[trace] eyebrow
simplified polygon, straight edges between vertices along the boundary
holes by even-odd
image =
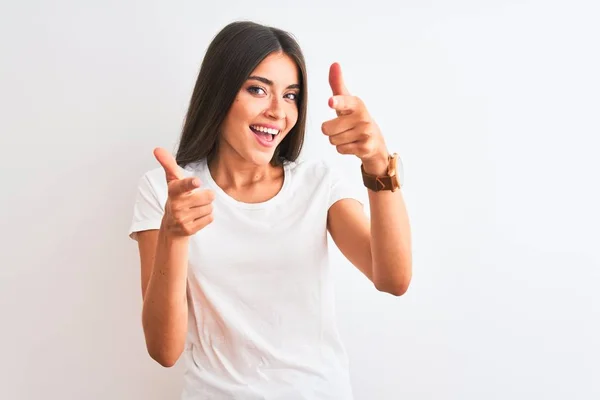
[[[253,75],[248,78],[250,81],[250,79],[259,81],[264,83],[270,86],[273,86],[273,81],[270,80],[266,78],[259,76],[257,76]],[[285,89],[301,89],[300,84],[291,84]]]

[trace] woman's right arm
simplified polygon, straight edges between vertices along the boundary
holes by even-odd
[[[182,236],[178,237],[171,236],[162,229],[138,232],[138,243],[140,251],[143,305],[142,320],[148,354],[161,365],[167,367],[173,366],[181,354],[185,345],[188,315],[186,289],[188,257],[188,249],[189,237]]]
[[[174,158],[163,149],[155,149],[155,156],[165,170],[168,190],[168,194],[160,229],[147,230],[138,232],[137,237],[140,255],[143,304],[142,321],[147,349],[150,356],[163,366],[170,367],[174,365],[183,351],[186,339],[188,312],[186,290],[187,286],[188,250],[190,237],[213,221],[212,204],[214,193],[209,190],[196,190],[200,185],[199,179],[193,177],[185,178],[179,169]]]

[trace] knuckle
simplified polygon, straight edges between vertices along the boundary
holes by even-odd
[[[173,222],[180,225],[183,223],[184,219],[184,213],[180,211],[172,211],[171,214]]]
[[[204,204],[208,201],[210,201],[210,194],[209,190],[202,190],[204,191],[197,192],[196,197],[198,201],[200,204]]]
[[[177,180],[173,181],[168,184],[169,190],[171,192],[174,194],[178,194],[180,192],[181,188],[181,180]]]

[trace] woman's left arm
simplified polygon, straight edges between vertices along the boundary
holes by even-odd
[[[412,255],[411,232],[409,220],[401,189],[392,192],[387,190],[376,192],[368,190],[371,219],[368,219],[357,201],[349,199],[340,200],[330,207],[328,215],[328,228],[334,241],[344,255],[362,272],[371,280],[377,289],[398,296],[404,294],[408,288],[412,277]],[[384,139],[377,124],[370,116],[362,100],[349,94],[344,84],[339,64],[335,63],[331,66],[329,78],[333,94],[328,106],[336,110],[338,117],[323,124],[321,129],[340,154],[353,154],[361,159],[365,172],[372,175],[386,175],[388,166],[388,153]]]
[[[328,215],[328,229],[334,241],[344,256],[364,274],[370,279],[378,290],[399,296],[405,293],[410,283],[412,276],[412,251],[410,225],[401,190],[394,192],[389,191],[373,192],[369,190],[369,204],[371,216],[370,222],[366,216],[361,206],[356,200],[350,199],[340,200],[330,207]]]

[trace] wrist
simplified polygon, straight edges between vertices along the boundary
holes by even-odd
[[[165,214],[161,222],[160,230],[160,234],[164,242],[168,244],[181,243],[185,243],[189,242],[189,236],[182,235],[170,226],[168,219]]]
[[[364,170],[367,174],[378,176],[382,176],[387,174],[388,170],[389,160],[389,155],[386,151],[379,154],[368,159],[363,159],[362,162]]]

